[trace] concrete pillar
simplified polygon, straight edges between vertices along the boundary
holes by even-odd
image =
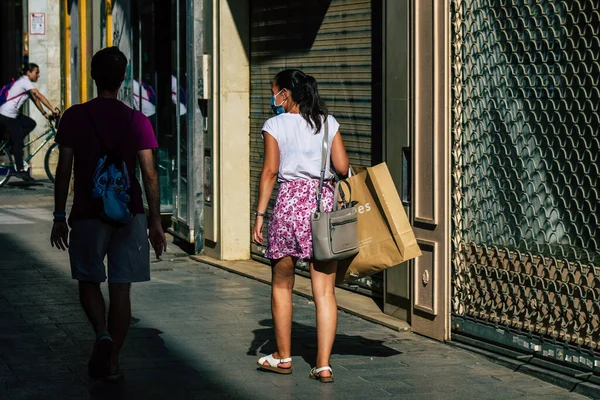
[[[30,22],[31,13],[45,13],[45,34],[37,35],[30,31],[29,38],[29,61],[39,65],[41,73],[40,79],[33,85],[56,107],[61,107],[61,56],[60,45],[61,41],[60,28],[60,0],[29,0],[28,4],[29,12],[27,16],[28,31],[31,27]],[[30,115],[38,124],[31,137],[35,137],[44,131],[47,126],[47,122],[34,105],[29,104]],[[33,169],[32,174],[39,177],[45,177],[44,164],[45,149],[42,149],[30,162]],[[36,143],[30,148],[31,152],[40,145]]]
[[[213,121],[211,125],[215,140],[217,158],[213,161],[218,193],[215,197],[217,208],[216,236],[215,246],[205,246],[205,253],[209,256],[225,260],[250,259],[250,243],[249,132],[249,87],[249,8],[247,0],[213,0],[212,58],[213,62]]]

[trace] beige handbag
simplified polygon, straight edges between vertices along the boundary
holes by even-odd
[[[321,175],[316,197],[317,203],[317,209],[311,217],[311,223],[313,254],[313,258],[318,261],[333,261],[348,258],[358,253],[358,228],[357,209],[352,205],[350,184],[345,180],[338,181],[335,186],[333,211],[328,213],[322,211],[321,204],[322,192],[328,156],[328,140],[329,134],[328,130],[327,115],[324,119],[324,133],[322,154]],[[341,184],[348,186],[349,199],[347,202]],[[337,198],[341,196],[341,203]]]

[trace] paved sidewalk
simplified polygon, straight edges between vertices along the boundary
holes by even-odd
[[[49,181],[47,177],[36,177],[36,180],[32,182],[23,182],[20,178],[12,177],[4,186],[0,188],[0,205],[5,203],[18,204],[15,202],[21,202],[29,204],[36,202],[47,202],[48,200],[52,200],[54,185]]]
[[[274,351],[269,304],[270,286],[189,259],[173,245],[163,260],[152,264],[153,281],[133,286],[133,324],[121,359],[126,376],[121,384],[93,383],[87,376],[87,360],[93,344],[92,332],[78,303],[76,283],[70,279],[67,255],[50,247],[48,237],[51,221],[49,205],[8,206],[0,203],[0,270],[0,399],[350,399],[555,399],[580,399],[584,397],[495,364],[482,356],[407,333],[399,333],[341,312],[332,361],[336,382],[327,386],[310,380],[308,374],[316,354],[314,305],[306,298],[295,296],[294,335],[294,374],[285,376],[257,371],[255,364],[257,355]]]

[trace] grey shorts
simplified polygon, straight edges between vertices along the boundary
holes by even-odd
[[[129,224],[122,227],[115,227],[98,219],[78,220],[71,223],[69,250],[72,278],[80,281],[91,282],[106,282],[107,276],[104,262],[105,256],[108,260],[108,283],[125,283],[150,281],[150,249],[147,233],[147,217],[143,214],[137,214]]]

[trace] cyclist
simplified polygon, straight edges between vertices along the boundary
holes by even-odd
[[[37,82],[40,75],[39,66],[33,63],[29,63],[24,65],[20,78],[16,79],[12,84],[6,94],[6,101],[0,107],[0,127],[4,126],[7,130],[12,140],[15,165],[17,171],[16,175],[23,180],[32,182],[33,178],[29,176],[24,169],[23,160],[23,140],[36,126],[36,122],[32,119],[20,113],[21,108],[28,98],[31,98],[38,109],[47,119],[58,116],[58,109],[54,108],[44,95],[33,86],[33,82]],[[49,109],[50,113],[46,112],[43,106]]]

